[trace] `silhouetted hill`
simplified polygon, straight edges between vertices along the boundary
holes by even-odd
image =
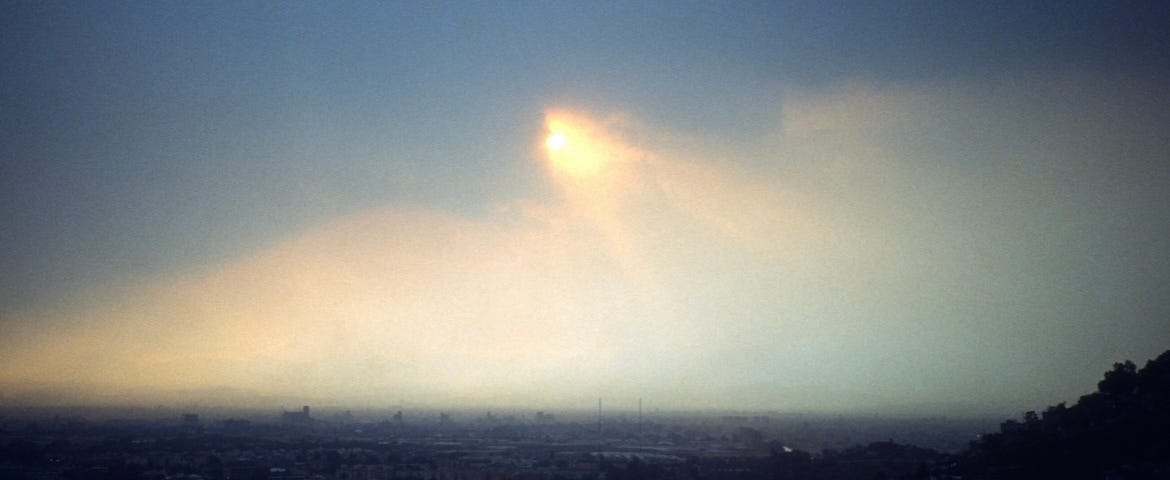
[[[1075,405],[1067,408],[1064,403],[1049,407],[1042,412],[1027,411],[1021,421],[1009,420],[1002,423],[999,432],[985,435],[961,456],[956,470],[966,478],[1010,479],[1023,478],[1170,478],[1170,349],[1138,370],[1132,361],[1116,363],[1098,384],[1098,391],[1081,397]]]

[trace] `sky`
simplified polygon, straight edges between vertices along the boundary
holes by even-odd
[[[650,408],[1016,414],[1089,394],[1113,361],[1152,359],[1170,345],[1170,17],[1167,2],[68,2],[9,2],[0,18],[0,392],[0,403],[204,403],[589,408],[600,396],[616,408],[643,399]]]

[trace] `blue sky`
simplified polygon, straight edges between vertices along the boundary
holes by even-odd
[[[1168,8],[1159,2],[1026,4],[1018,2],[694,2],[114,3],[14,3],[0,25],[0,320],[13,366],[0,382],[70,388],[132,397],[166,389],[249,388],[276,395],[312,397],[327,385],[342,401],[364,402],[352,384],[416,393],[418,403],[536,401],[523,372],[581,356],[611,359],[566,376],[553,404],[571,404],[591,387],[629,396],[678,390],[680,406],[718,406],[721,392],[737,392],[732,407],[789,408],[980,404],[1008,409],[1072,399],[1115,359],[1145,360],[1170,346],[1167,283],[1168,102]],[[194,365],[206,351],[232,351],[235,331],[261,336],[281,315],[301,318],[305,328],[344,324],[329,342],[288,338],[263,359],[224,356],[220,373],[173,385],[131,382],[126,373]],[[625,165],[588,185],[550,169],[543,139],[558,118],[589,147]],[[353,331],[377,328],[492,332],[463,343],[426,340],[409,349],[393,337],[376,337],[409,353],[385,357]],[[336,295],[312,307],[287,298],[287,287],[259,288],[250,300],[223,298],[244,279],[277,287],[291,277]],[[531,344],[543,337],[564,348],[498,358],[481,342]],[[87,338],[97,347],[51,373],[32,365]],[[145,365],[101,353],[124,348],[151,357],[153,341],[187,354]],[[541,337],[498,333],[502,321],[543,308],[553,312],[520,325],[550,329]],[[944,379],[965,376],[991,377],[1006,365],[1026,365],[983,393]],[[614,366],[644,354],[658,361],[626,382],[605,380]],[[377,241],[353,244],[338,232],[378,232],[412,247],[396,251]],[[198,347],[166,336],[172,321],[217,339]],[[306,365],[347,374],[295,382],[273,380]],[[938,386],[916,393],[892,372],[926,363],[916,375]],[[533,295],[514,298],[481,285],[450,282],[485,276]],[[383,378],[369,366],[389,362],[418,370],[413,378]],[[526,256],[532,238],[543,238],[570,258]],[[455,374],[463,363],[487,364],[480,384]],[[426,291],[448,291],[444,308],[416,306]],[[419,290],[383,283],[408,266]],[[634,324],[620,348],[602,331]],[[225,374],[244,361],[266,365],[250,376]],[[462,275],[441,267],[456,258],[469,262]],[[127,339],[137,321],[154,334]],[[694,378],[726,378],[705,389]],[[345,281],[315,276],[345,270]],[[888,359],[890,371],[865,372]],[[483,309],[487,320],[459,313]]]

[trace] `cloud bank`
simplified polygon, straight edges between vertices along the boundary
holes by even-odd
[[[786,88],[769,135],[733,147],[701,132],[668,132],[621,114],[552,108],[545,129],[569,132],[567,147],[599,163],[584,170],[567,170],[546,150],[539,159],[554,192],[546,198],[502,201],[486,215],[456,214],[422,206],[388,205],[338,218],[244,257],[119,288],[92,304],[38,308],[5,320],[0,381],[9,391],[71,387],[79,397],[224,388],[353,404],[582,406],[597,398],[648,398],[665,407],[689,408],[861,409],[927,403],[1013,409],[1046,404],[1090,390],[1100,364],[1157,352],[1170,345],[1167,239],[1169,101],[1151,82],[1124,78],[1017,77],[972,84],[881,86],[859,82],[816,89]],[[1044,374],[1058,364],[1076,364],[1084,374]]]

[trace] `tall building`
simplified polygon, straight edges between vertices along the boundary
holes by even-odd
[[[286,411],[282,412],[282,419],[285,423],[302,424],[308,424],[314,422],[310,415],[310,406],[303,406],[301,411]]]

